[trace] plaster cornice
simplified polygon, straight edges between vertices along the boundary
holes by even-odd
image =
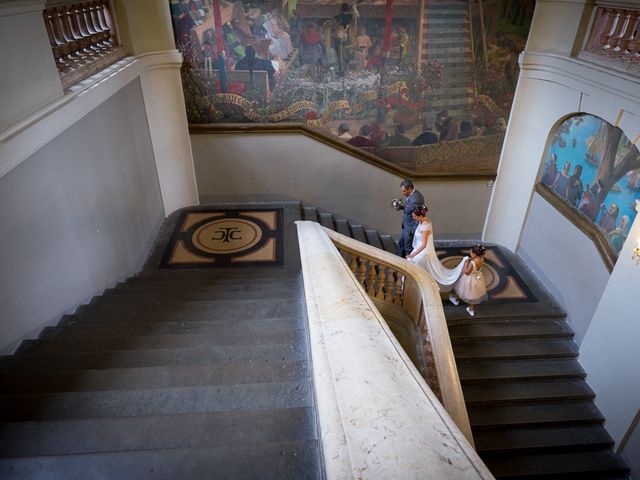
[[[152,52],[129,57],[119,61],[91,77],[73,86],[62,96],[21,121],[14,124],[0,132],[0,178],[6,174],[50,141],[77,122],[146,71],[163,68],[179,69],[182,63],[182,56],[176,49],[162,52]]]
[[[601,65],[557,53],[547,52],[525,52],[521,61],[521,68],[524,76],[531,78],[541,78],[540,73],[544,75],[543,79],[554,80],[583,92],[585,85],[610,93],[636,103],[640,103],[640,78],[611,69]],[[616,80],[615,87],[611,82],[613,76]]]

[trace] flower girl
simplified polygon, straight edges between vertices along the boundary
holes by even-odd
[[[474,306],[480,303],[488,298],[484,277],[481,270],[484,263],[483,256],[486,250],[484,246],[479,244],[471,248],[470,253],[470,258],[466,260],[463,273],[453,288],[454,294],[449,295],[449,300],[455,305],[459,304],[460,299],[468,303],[466,309],[470,316],[475,316]]]

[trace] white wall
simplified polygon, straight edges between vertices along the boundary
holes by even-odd
[[[595,250],[592,240],[570,222],[541,196],[535,193],[518,252],[567,313],[567,318],[575,333],[575,341],[580,344],[588,328],[601,296],[607,284],[610,274],[601,258]]]
[[[289,134],[192,134],[191,138],[199,195],[252,194],[275,194],[286,195],[337,214],[398,237],[401,223],[401,213],[394,211],[390,205],[392,197],[401,197],[399,186],[402,178],[303,135]],[[434,224],[436,238],[479,238],[491,190],[486,181],[435,181],[431,182],[416,182],[416,186],[423,194]]]
[[[42,13],[45,4],[44,0],[23,0],[19,2],[8,0],[0,0],[0,63],[2,70],[0,77],[0,131],[62,95],[62,88],[44,24]]]
[[[498,171],[498,175],[483,234],[485,240],[502,244],[522,254],[563,304],[577,332],[577,340],[582,339],[580,359],[588,373],[587,381],[597,394],[596,402],[607,419],[606,427],[618,443],[630,428],[640,401],[640,393],[637,380],[640,376],[640,359],[636,353],[640,338],[638,307],[635,303],[640,269],[631,259],[630,249],[640,239],[640,216],[636,218],[627,242],[609,278],[602,272],[600,254],[591,242],[532,190],[542,167],[542,156],[553,128],[567,116],[579,112],[595,115],[613,124],[617,122],[627,137],[634,141],[640,133],[640,79],[566,56],[574,42],[579,44],[577,22],[564,22],[567,9],[575,8],[578,16],[581,0],[538,1],[527,52],[521,58],[521,74]],[[640,452],[628,452],[639,459]]]
[[[618,444],[624,437],[640,405],[640,347],[640,310],[636,301],[640,284],[640,265],[631,260],[632,250],[640,245],[640,220],[638,215],[630,231],[615,268],[597,307],[590,327],[584,339],[581,350],[580,361],[588,373],[588,382],[597,392],[596,404],[607,416],[606,428]],[[636,468],[640,468],[640,450],[628,453],[630,457],[635,457],[637,463]]]
[[[139,81],[134,81],[0,179],[0,262],[2,269],[0,284],[0,348],[7,352],[19,339],[58,317],[62,313],[108,286],[139,269],[164,217],[162,202]]]

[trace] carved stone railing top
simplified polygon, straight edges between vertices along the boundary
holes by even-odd
[[[326,235],[330,238],[357,279],[369,296],[398,305],[410,315],[420,335],[424,356],[419,362],[418,367],[421,374],[470,443],[473,444],[469,421],[437,284],[431,278],[425,270],[397,256],[322,227]]]
[[[640,7],[633,7],[625,6],[619,7],[607,5],[597,5],[589,35],[585,48],[577,55],[581,58],[603,62],[610,66],[640,76]]]
[[[114,63],[125,56],[124,50],[119,44],[113,24],[109,0],[74,1],[48,0],[43,12],[43,16],[53,54],[60,76],[62,84],[65,89]]]
[[[300,221],[297,226],[310,335],[314,383],[326,478],[354,479],[403,478],[489,479],[493,477],[456,424],[450,408],[443,407],[404,351],[361,284],[354,276],[329,235],[349,250],[358,251],[363,244],[326,230],[316,222]],[[419,303],[410,298],[421,289],[406,287],[407,282],[433,284],[426,273],[420,274],[416,265],[404,268],[402,259],[382,258],[378,264],[387,266],[405,275],[405,287],[401,293],[403,301],[410,304]],[[382,294],[376,286],[368,287],[376,295],[385,295],[385,281],[381,279]],[[398,288],[389,286],[389,301],[395,297]],[[444,387],[444,397],[450,395]],[[366,253],[373,259],[378,255]],[[364,278],[371,278],[367,271]],[[440,371],[442,378],[447,374]]]

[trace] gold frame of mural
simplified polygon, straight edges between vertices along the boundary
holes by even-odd
[[[473,172],[458,173],[428,172],[429,166],[416,165],[415,168],[407,168],[392,162],[361,148],[352,146],[337,138],[321,130],[302,123],[247,124],[243,123],[226,123],[222,124],[189,124],[189,130],[190,134],[221,134],[240,133],[263,134],[298,134],[306,136],[393,174],[416,181],[441,180],[445,181],[468,180],[495,180],[498,171],[492,168]],[[492,141],[501,145],[504,138],[503,134],[497,136]],[[457,142],[449,142],[453,144]]]
[[[592,240],[609,272],[611,273],[619,256],[608,241],[606,235],[591,222],[588,217],[571,207],[549,187],[541,182],[538,182],[535,186],[535,191],[568,220],[584,233]]]

